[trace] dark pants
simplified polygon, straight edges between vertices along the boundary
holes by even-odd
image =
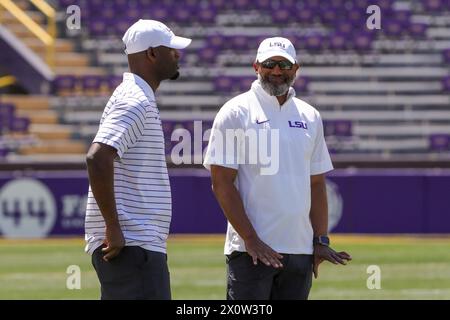
[[[137,246],[125,246],[121,251],[119,255],[108,262],[103,260],[102,246],[94,251],[92,257],[92,263],[97,273],[101,286],[101,300],[129,300],[146,299],[167,300],[171,299],[169,272],[168,270],[166,254],[157,252],[149,251]]]
[[[245,252],[239,252],[235,251],[231,255],[227,255],[227,300],[307,300],[312,284],[313,255],[287,254],[283,254],[281,261],[284,267],[278,269],[267,266],[259,260],[257,265],[255,266],[250,255]]]

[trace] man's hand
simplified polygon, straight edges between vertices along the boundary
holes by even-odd
[[[104,254],[103,259],[107,262],[117,256],[125,245],[125,240],[121,228],[119,224],[114,224],[106,227],[106,238],[104,242],[106,247],[101,250]]]
[[[279,259],[283,258],[283,256],[275,251],[269,246],[262,241],[257,237],[250,240],[245,241],[245,246],[248,254],[252,257],[254,265],[258,265],[257,264],[258,259],[262,261],[265,265],[270,266],[277,268],[283,267],[283,266]]]
[[[314,258],[313,269],[314,277],[317,278],[318,276],[318,269],[320,264],[325,260],[326,260],[334,264],[339,264],[346,265],[348,261],[352,260],[351,256],[345,252],[335,252],[332,248],[322,245],[318,244],[314,246]]]

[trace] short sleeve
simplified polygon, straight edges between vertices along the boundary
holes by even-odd
[[[310,174],[313,175],[321,174],[332,170],[333,166],[331,160],[325,140],[322,120],[319,114],[317,112],[317,131],[315,141],[315,143],[312,154],[310,168]]]
[[[239,116],[237,111],[233,109],[230,105],[225,104],[219,111],[214,120],[207,148],[204,159],[203,165],[209,170],[211,165],[217,165],[238,170],[239,163],[239,150],[241,142],[239,136],[235,137],[236,131],[239,130],[243,130]]]
[[[146,118],[146,113],[145,108],[136,102],[120,102],[112,106],[102,122],[96,135],[93,141],[106,144],[116,149],[119,157],[122,158],[123,154],[138,141],[143,134]]]

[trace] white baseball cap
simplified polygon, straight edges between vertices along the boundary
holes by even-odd
[[[296,51],[291,41],[285,38],[281,37],[274,37],[268,38],[263,40],[259,46],[257,53],[256,60],[258,62],[262,62],[272,57],[277,56],[281,56],[285,58],[294,64],[297,62],[296,55]]]
[[[146,50],[151,47],[165,46],[171,48],[178,49],[182,49],[186,47],[191,43],[192,39],[177,36],[164,24],[155,20],[145,20],[141,19],[128,28],[122,39],[126,47],[125,51],[128,55]]]

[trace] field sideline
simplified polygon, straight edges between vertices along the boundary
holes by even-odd
[[[319,279],[314,280],[310,299],[450,299],[450,236],[384,236],[332,235],[333,246],[337,251],[344,250],[353,255],[353,260],[348,266],[334,266],[326,262],[321,265]],[[84,242],[81,237],[37,240],[24,240],[0,239],[0,299],[98,299],[99,285],[88,255],[83,252]],[[170,235],[168,247],[173,299],[223,299],[225,295],[225,264],[222,252],[224,235]],[[66,286],[67,276],[66,270],[71,265],[79,266],[81,273],[81,289],[69,290]],[[381,289],[369,290],[366,285],[368,277],[367,266],[377,265],[381,272]]]

